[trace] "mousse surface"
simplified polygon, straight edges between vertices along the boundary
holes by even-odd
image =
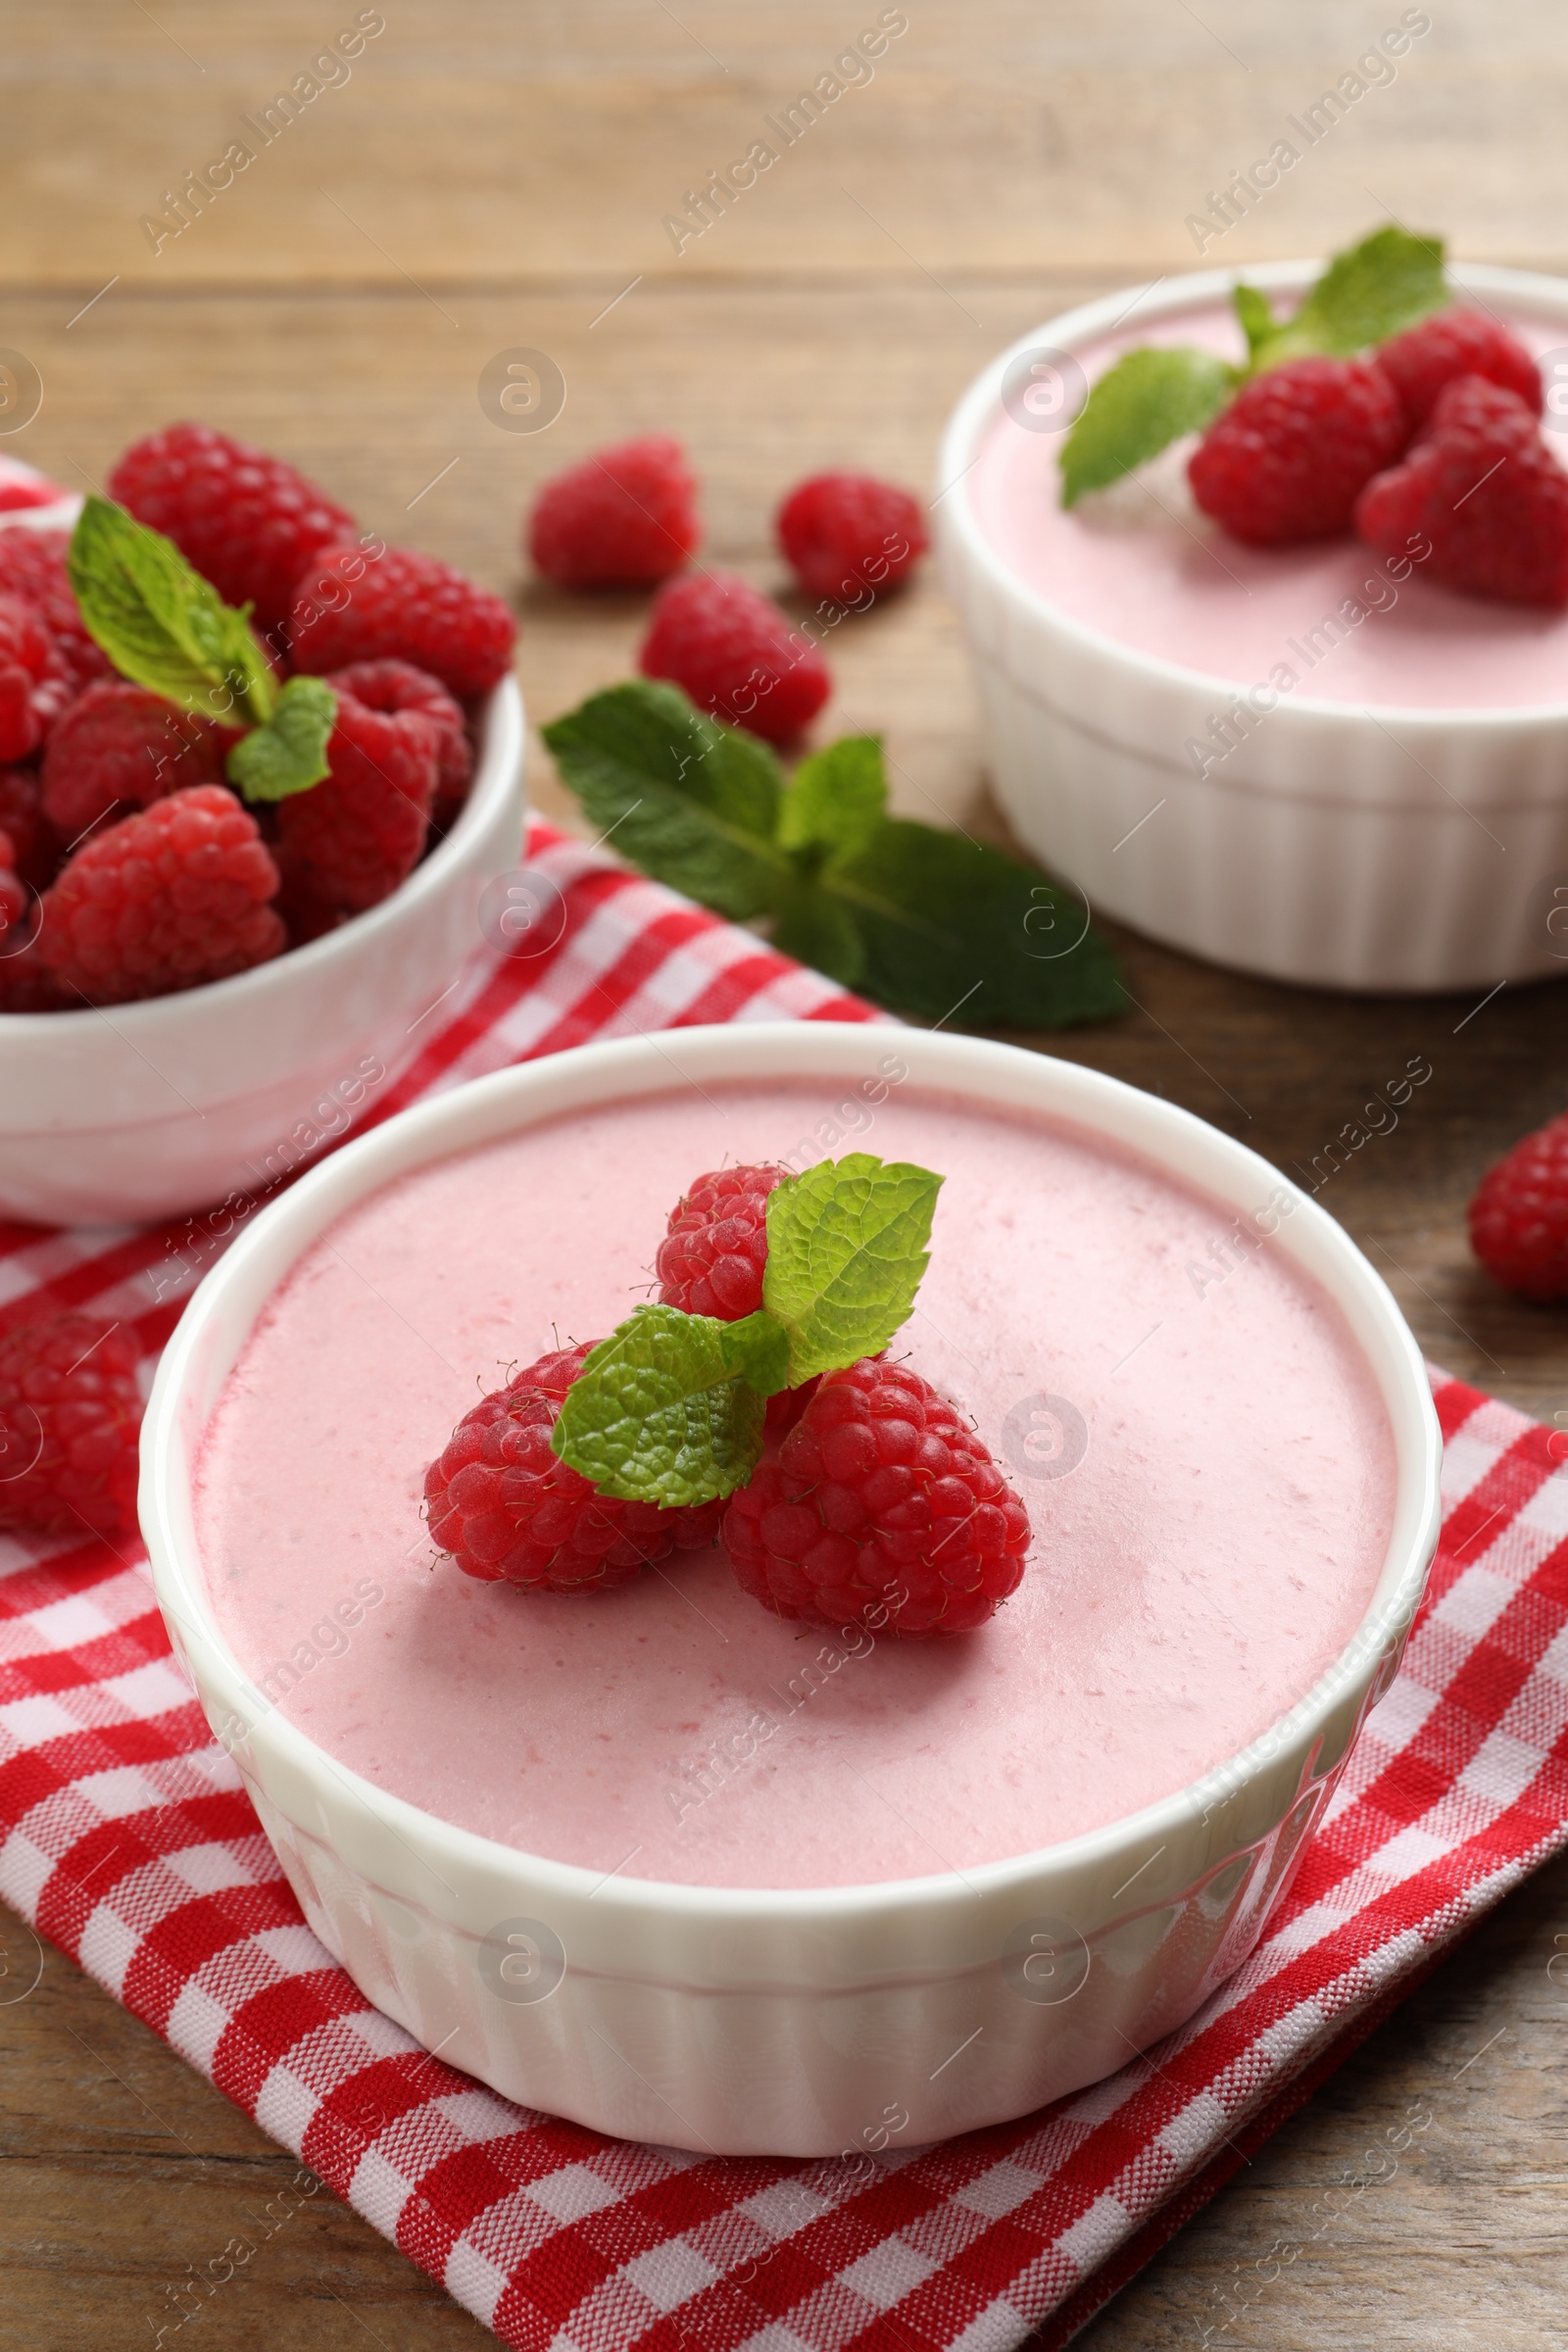
[[[1371,1372],[1339,1310],[1276,1239],[1079,1129],[915,1089],[879,1037],[865,1062],[893,1079],[885,1102],[837,1098],[828,1082],[687,1088],[563,1118],[396,1181],[344,1217],[299,1262],[247,1341],[206,1432],[196,1494],[199,1545],[220,1627],[248,1675],[314,1741],[375,1785],[458,1825],[591,1871],[692,1884],[785,1887],[849,1885],[967,1870],[1095,1829],[1168,1794],[1230,1756],[1302,1695],[1356,1630],[1387,1552],[1396,1478],[1392,1434]],[[630,1585],[590,1597],[536,1594],[470,1580],[433,1553],[418,1517],[423,1471],[477,1395],[562,1340],[603,1337],[644,1296],[667,1213],[693,1177],[723,1162],[836,1156],[858,1148],[944,1172],[929,1266],[913,1317],[893,1347],[969,1414],[1029,1508],[1036,1543],[1023,1586],[980,1633],[914,1643],[778,1621],[740,1592],[720,1551],[676,1555]]]
[[[1006,568],[1044,599],[1088,628],[1137,651],[1241,687],[1267,684],[1292,697],[1385,709],[1511,710],[1568,703],[1568,612],[1543,612],[1484,602],[1427,582],[1417,560],[1402,578],[1352,535],[1267,551],[1240,544],[1197,509],[1187,484],[1186,466],[1196,438],[1186,437],[1133,476],[1061,510],[1058,433],[1029,429],[999,412],[965,483],[979,528]],[[1078,346],[1074,354],[1091,385],[1126,351],[1140,344],[1191,344],[1239,362],[1245,355],[1240,329],[1227,306],[1215,305],[1140,324],[1137,313],[1114,333]],[[1568,320],[1509,308],[1504,321],[1534,355],[1568,354]],[[1547,445],[1568,461],[1568,436],[1546,431]]]

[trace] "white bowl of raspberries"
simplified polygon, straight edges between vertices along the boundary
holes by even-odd
[[[365,1107],[420,1047],[423,1015],[481,944],[477,906],[486,882],[515,864],[521,839],[523,717],[511,663],[516,624],[504,601],[432,557],[388,546],[290,466],[197,424],[175,424],[131,446],[71,529],[49,528],[61,509],[22,510],[0,533],[0,1208],[48,1223],[144,1221],[269,1190]]]

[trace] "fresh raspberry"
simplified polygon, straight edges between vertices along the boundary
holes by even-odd
[[[765,1462],[726,1508],[721,1536],[742,1588],[779,1615],[844,1626],[868,1622],[906,1638],[962,1633],[982,1625],[1022,1580],[1031,1532],[1027,1513],[979,1439],[930,1385],[907,1368],[875,1357],[824,1375],[774,1462]]]
[[[277,858],[282,877],[282,906],[296,940],[310,938],[387,898],[411,872],[424,849],[435,789],[440,746],[437,721],[422,710],[406,707],[393,712],[368,708],[343,686],[344,672],[329,679],[338,697],[335,724],[327,746],[328,776],[307,790],[287,797],[277,805]]]
[[[58,504],[70,494],[35,468],[16,458],[0,456],[0,512],[11,513],[39,509]]]
[[[696,480],[679,441],[654,433],[600,451],[547,482],[533,506],[526,548],[538,571],[565,589],[651,585],[679,569],[701,542]]]
[[[23,766],[0,766],[0,824],[13,846],[15,870],[35,889],[45,889],[59,866],[61,851],[56,835],[43,814],[40,778],[33,768]]]
[[[1424,537],[1430,544],[1425,574],[1446,586],[1487,600],[1552,609],[1568,603],[1568,477],[1542,437],[1535,416],[1518,396],[1478,376],[1455,378],[1441,394],[1423,434],[1402,462],[1375,477],[1358,500],[1354,520],[1362,537],[1382,556],[1410,554]]]
[[[1568,1114],[1562,1114],[1524,1138],[1484,1176],[1467,1209],[1470,1241],[1476,1255],[1499,1284],[1539,1302],[1568,1298]]]
[[[787,742],[805,727],[831,693],[831,676],[814,643],[793,631],[784,612],[735,574],[690,573],[669,582],[656,597],[638,663],[644,675],[674,681],[704,711],[774,742]]]
[[[1449,381],[1467,374],[1479,375],[1517,394],[1537,416],[1543,411],[1543,389],[1538,366],[1525,346],[1496,320],[1479,312],[1455,309],[1425,319],[1384,344],[1376,354],[1377,364],[1395,384],[1412,431],[1425,423],[1442,390]]]
[[[780,1167],[754,1165],[721,1169],[697,1177],[668,1218],[666,1239],[660,1246],[654,1265],[661,1284],[658,1302],[725,1321],[739,1320],[760,1308],[767,1249],[765,1202],[786,1172]]]
[[[357,547],[325,548],[295,583],[289,605],[291,648],[297,668],[319,675],[348,664],[392,658],[419,666],[460,698],[485,694],[509,674],[516,632],[515,619],[503,600],[438,560],[414,551],[388,548],[373,556]]]
[[[920,505],[909,493],[865,473],[846,471],[817,474],[799,484],[782,503],[775,517],[778,543],[808,596],[858,603],[900,584],[927,549],[928,539]]]
[[[439,746],[435,799],[437,810],[457,809],[466,798],[472,774],[472,752],[462,708],[436,678],[407,662],[391,660],[352,664],[333,673],[328,682],[340,693],[347,693],[367,709],[392,714],[408,709],[428,717],[436,728]]]
[[[43,811],[61,837],[72,843],[113,810],[141,808],[177,790],[223,781],[223,760],[235,732],[185,711],[154,692],[128,682],[98,681],[68,707],[51,732],[42,766]]]
[[[431,1539],[464,1572],[476,1578],[564,1592],[596,1591],[623,1583],[675,1548],[699,1549],[714,1540],[724,1505],[714,1502],[681,1510],[607,1497],[552,1451],[548,1438],[591,1343],[542,1356],[466,1413],[426,1476],[424,1489]]]
[[[1236,538],[1259,546],[1281,545],[1338,534],[1348,527],[1357,495],[1370,478],[1396,458],[1408,437],[1402,406],[1391,381],[1373,363],[1310,357],[1274,368],[1246,385],[1207,430],[1189,464],[1189,480],[1197,505]]]
[[[42,900],[39,954],[63,987],[100,1004],[166,994],[237,974],[277,955],[285,943],[283,924],[270,902],[278,889],[278,871],[252,816],[225,787],[202,786],[179,792],[93,835],[73,857]]]
[[[15,526],[0,531],[0,595],[19,597],[33,606],[49,629],[65,670],[72,700],[94,680],[114,675],[109,660],[88,633],[69,577],[67,563],[71,534],[64,530],[36,530]]]
[[[8,944],[15,945],[22,930],[29,894],[18,871],[18,853],[10,835],[0,828],[0,955]]]
[[[59,1009],[65,1000],[37,955],[37,920],[32,896],[18,871],[18,854],[11,835],[0,828],[0,1012],[28,1012]],[[4,1460],[0,1457],[0,1478],[4,1477]]]
[[[52,636],[33,605],[18,597],[0,596],[0,760],[11,761],[26,758],[40,744],[63,710],[70,694],[69,679]]]
[[[116,1536],[135,1526],[138,1432],[142,1414],[135,1346],[123,1328],[71,1312],[38,1323],[14,1327],[0,1338],[0,1526],[41,1532]]]
[[[144,523],[169,537],[228,605],[252,605],[254,621],[261,630],[274,629],[287,614],[294,585],[320,549],[346,537],[357,527],[353,516],[292,466],[206,426],[181,421],[151,434],[124,451],[109,479],[109,493]]]

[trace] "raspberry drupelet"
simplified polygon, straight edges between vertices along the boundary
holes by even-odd
[[[424,1491],[432,1542],[471,1578],[564,1593],[598,1591],[626,1582],[675,1549],[700,1549],[714,1541],[724,1505],[716,1501],[680,1510],[606,1496],[552,1450],[549,1438],[568,1389],[580,1371],[592,1342],[544,1355],[484,1398],[461,1420],[443,1452],[427,1471]]]
[[[985,1623],[1021,1581],[1030,1541],[1029,1516],[983,1445],[947,1400],[910,1369],[876,1358],[824,1374],[774,1462],[765,1462],[725,1509],[721,1538],[742,1588],[776,1614],[846,1627],[860,1622],[907,1639],[965,1633]]]

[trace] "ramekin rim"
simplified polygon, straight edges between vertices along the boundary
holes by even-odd
[[[183,991],[114,1005],[113,1021],[129,1039],[146,1040],[215,1009],[222,1013],[246,1006],[286,985],[323,982],[337,964],[352,960],[359,951],[413,918],[468,854],[472,841],[513,787],[527,720],[516,674],[511,671],[479,701],[480,754],[466,800],[453,828],[386,899],[335,929],[242,973]],[[80,1035],[104,1017],[100,1007],[85,1005],[59,1012],[0,1012],[0,1046],[23,1037]]]
[[[931,507],[952,505],[940,525],[951,556],[976,568],[1034,622],[1054,629],[1074,648],[1124,666],[1130,675],[1168,688],[1200,688],[1206,695],[1245,696],[1253,682],[1205,671],[1131,647],[1083,622],[1051,601],[1004,563],[981,529],[965,488],[981,433],[990,420],[1002,379],[1013,360],[1051,335],[1058,349],[1126,321],[1150,299],[1146,318],[1165,318],[1228,295],[1242,279],[1266,289],[1286,291],[1310,283],[1322,261],[1290,260],[1186,272],[1101,297],[1049,318],[1008,344],[965,388],[951,413],[939,445],[938,485]],[[1525,732],[1568,721],[1568,700],[1508,708],[1378,705],[1378,715],[1386,724],[1447,731],[1463,728]],[[1448,276],[1457,289],[1516,296],[1562,312],[1568,325],[1568,278],[1496,265],[1449,262]],[[1281,704],[1297,726],[1365,724],[1363,704],[1317,698]]]
[[[1281,1170],[1200,1116],[1089,1066],[990,1040],[904,1030],[880,1033],[938,1061],[1019,1056],[1103,1103],[1134,1102],[1152,1130],[1201,1136],[1207,1149],[1286,1189],[1337,1263],[1337,1279],[1313,1272],[1344,1309],[1347,1291],[1358,1286],[1407,1382],[1402,1397],[1363,1348],[1393,1429],[1398,1467],[1390,1549],[1367,1608],[1348,1642],[1303,1694],[1242,1749],[1145,1808],[1069,1839],[962,1870],[842,1886],[788,1888],[713,1886],[662,1880],[614,1878],[507,1844],[444,1820],[368,1781],[325,1751],[264,1697],[230,1651],[212,1611],[194,1544],[184,1559],[169,1524],[167,1496],[179,1431],[179,1404],[201,1337],[223,1293],[285,1218],[307,1227],[289,1265],[324,1226],[309,1226],[309,1214],[320,1194],[340,1195],[328,1222],[392,1179],[374,1172],[416,1124],[440,1134],[482,1099],[522,1095],[541,1081],[608,1064],[612,1083],[596,1100],[612,1100],[615,1068],[652,1067],[653,1047],[642,1037],[602,1041],[499,1071],[413,1105],[311,1170],[255,1220],[197,1287],[163,1355],[143,1425],[141,1489],[143,1527],[157,1597],[201,1648],[206,1679],[248,1701],[246,1730],[306,1778],[334,1783],[416,1853],[424,1845],[478,1875],[525,1871],[531,1885],[552,1887],[564,1906],[596,1896],[600,1915],[844,1925],[920,1906],[959,1903],[1107,1859],[1140,1840],[1195,1825],[1194,1797],[1221,1779],[1240,1791],[1272,1760],[1329,1718],[1336,1704],[1414,1618],[1437,1544],[1441,1435],[1418,1348],[1387,1286],[1337,1221]],[[783,1023],[696,1025],[680,1033],[683,1058],[743,1043],[756,1056],[769,1052],[769,1039],[818,1043],[844,1054],[879,1034],[858,1024]],[[994,1101],[956,1077],[924,1079]],[[1154,1140],[1132,1146],[1171,1172]],[[1047,1114],[1074,1120],[1079,1112],[1057,1106]]]

